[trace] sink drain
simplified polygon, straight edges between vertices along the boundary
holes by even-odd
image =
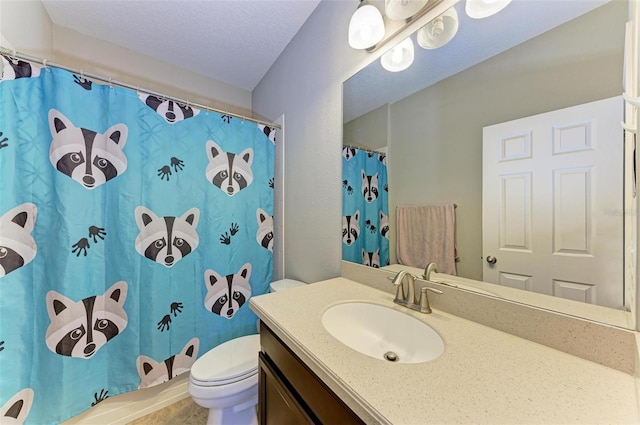
[[[392,362],[397,362],[399,359],[399,357],[395,352],[389,351],[390,352],[386,352],[383,356],[385,360]]]

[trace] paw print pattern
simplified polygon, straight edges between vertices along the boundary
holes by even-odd
[[[0,132],[0,149],[6,147],[8,147],[8,139],[7,137],[3,137],[3,132]]]
[[[176,157],[170,157],[170,165],[164,165],[157,170],[157,176],[159,176],[161,180],[169,181],[172,174],[171,167],[172,166],[175,174],[184,169],[184,161]]]
[[[168,313],[168,315],[165,315],[157,325],[157,329],[161,331],[162,332],[165,330],[170,330],[171,317]]]
[[[275,184],[273,176],[269,181],[269,183],[268,183],[270,188],[273,189],[275,188]],[[1,132],[0,134],[1,136]]]
[[[92,237],[94,243],[96,243],[99,241],[96,239],[104,240],[104,236],[106,235],[105,229],[95,226],[90,226],[89,229],[89,236]]]
[[[220,241],[221,243],[226,245],[230,245],[231,241],[231,236],[226,232],[220,236]]]
[[[232,116],[224,114],[224,115],[221,116],[222,120],[228,124],[229,124],[232,118]]]
[[[87,251],[90,247],[89,242],[87,238],[81,238],[76,244],[72,245],[72,253],[75,253],[78,258],[82,253],[86,258],[87,254]]]
[[[0,352],[4,350],[4,345],[5,341],[0,341]]]
[[[79,241],[72,245],[72,253],[76,254],[76,257],[80,257],[82,255],[86,257],[89,249],[90,249],[89,238],[91,238],[95,244],[99,240],[103,240],[107,233],[104,228],[92,225],[88,229],[88,238],[81,238]]]
[[[171,165],[174,167],[174,170],[176,173],[184,168],[184,161],[181,160],[175,157],[172,157],[170,160]]]
[[[229,245],[231,244],[231,237],[237,234],[239,230],[239,227],[237,223],[232,223],[230,227],[230,229],[220,236],[220,241],[222,244]]]
[[[164,180],[166,176],[166,180],[169,181],[170,177],[169,177],[172,173],[171,174],[171,169],[168,165],[165,165],[159,169],[158,170],[158,174],[156,175],[160,176],[161,180]]]
[[[92,82],[82,76],[74,75],[73,74],[74,82],[86,90],[91,90],[92,88]]]
[[[172,321],[171,314],[177,317],[178,313],[181,313],[184,305],[180,302],[172,302],[170,306],[170,310],[169,314],[165,315],[157,324],[157,329],[162,332],[170,330],[170,325]]]
[[[109,397],[108,394],[108,390],[104,389],[100,389],[100,393],[94,393],[94,397],[95,401],[91,403],[92,407],[105,400]]]
[[[342,183],[343,188],[345,188],[347,192],[348,195],[352,195],[354,191],[354,189],[348,184],[348,180],[343,180]]]

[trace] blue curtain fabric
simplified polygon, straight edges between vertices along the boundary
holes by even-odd
[[[386,155],[345,146],[342,151],[343,195],[342,239],[343,259],[376,268],[389,265],[389,231],[388,188]]]
[[[116,394],[160,384],[188,371],[198,356],[234,337],[255,333],[257,317],[248,308],[249,297],[266,293],[272,277],[273,189],[276,129],[120,88],[101,85],[60,69],[36,67],[2,56],[3,73],[0,85],[0,327],[0,422],[45,424],[61,422]]]

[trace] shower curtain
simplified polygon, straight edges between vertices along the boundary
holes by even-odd
[[[249,297],[266,293],[272,277],[273,191],[275,129],[130,90],[99,84],[57,68],[40,68],[3,56],[0,96],[0,423],[59,423],[117,394],[156,385],[188,371],[198,357],[230,338],[255,333],[257,317],[248,308]]]
[[[342,187],[343,214],[342,221],[342,243],[343,260],[354,262],[369,266],[378,268],[389,264],[389,239],[387,161],[385,154],[358,149],[344,145],[342,153],[343,176]]]

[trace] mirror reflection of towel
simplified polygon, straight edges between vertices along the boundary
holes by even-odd
[[[455,239],[455,208],[453,204],[445,205],[419,206],[397,206],[397,259],[400,264],[416,267],[424,268],[431,262],[436,263],[441,272],[452,275],[456,275],[455,260],[456,256]]]

